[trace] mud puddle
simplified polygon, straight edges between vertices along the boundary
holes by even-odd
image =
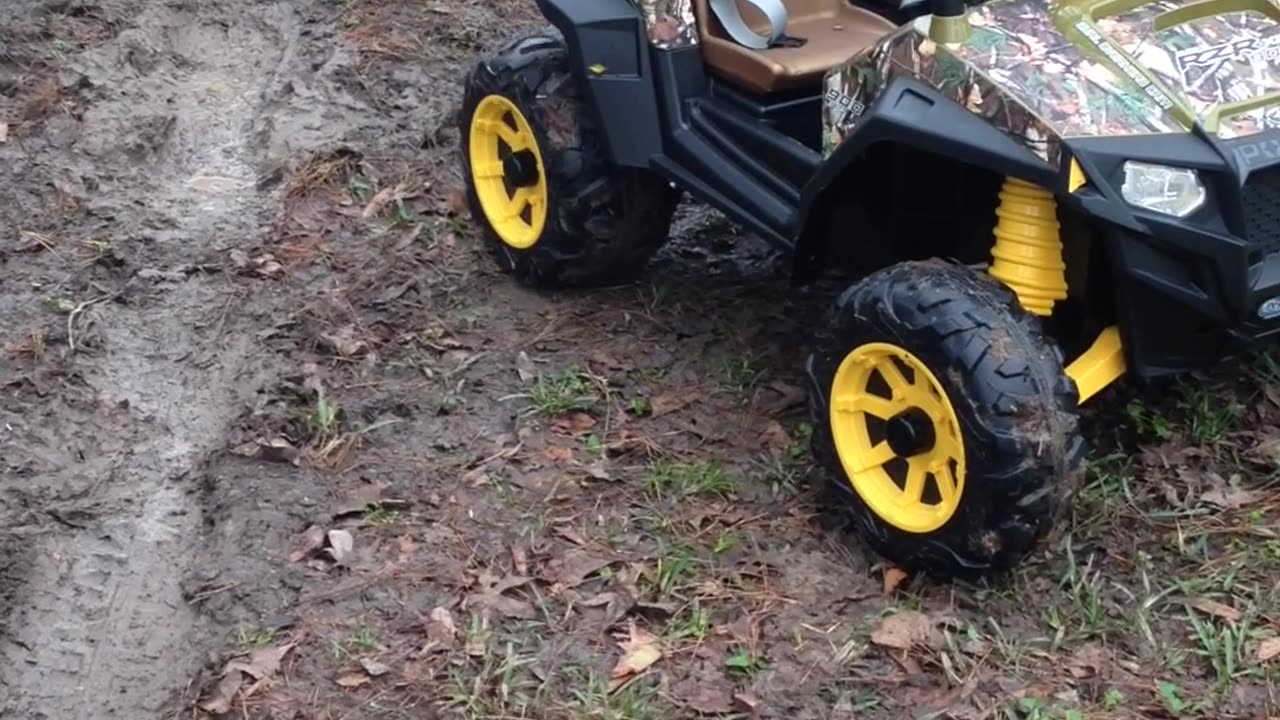
[[[214,272],[230,252],[251,246],[269,222],[275,198],[259,184],[290,145],[283,138],[341,130],[302,113],[274,116],[296,79],[313,69],[298,53],[309,3],[208,2],[204,3],[22,3],[0,10],[4,54],[11,81],[0,112],[11,137],[0,148],[0,162],[16,180],[0,210],[12,226],[4,246],[0,307],[36,363],[11,352],[0,367],[3,463],[4,567],[0,582],[7,617],[0,642],[0,715],[18,718],[153,717],[185,687],[200,661],[205,630],[182,589],[206,521],[199,484],[206,457],[224,444],[228,425],[251,398],[263,364],[254,362],[252,336],[235,332],[254,294]],[[40,51],[40,42],[63,31],[62,47],[81,41],[77,52],[53,60]],[[52,304],[65,314],[49,331],[24,329]],[[61,203],[67,222],[48,217],[51,206]],[[55,95],[33,111],[33,92]],[[31,254],[32,241],[48,251]]]

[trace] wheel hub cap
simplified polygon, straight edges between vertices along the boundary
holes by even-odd
[[[887,523],[909,533],[927,533],[942,527],[956,513],[963,495],[965,475],[965,454],[959,419],[939,380],[921,360],[902,347],[886,343],[869,343],[855,348],[839,365],[831,387],[830,424],[836,452],[850,484],[870,510]]]
[[[544,163],[533,129],[527,118],[512,101],[502,95],[490,95],[478,103],[471,119],[468,142],[471,182],[485,219],[501,241],[514,249],[525,250],[536,244],[547,222],[548,187]]]

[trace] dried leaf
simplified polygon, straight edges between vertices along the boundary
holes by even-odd
[[[513,570],[520,576],[527,576],[529,572],[528,557],[528,549],[523,541],[519,541],[512,545],[511,550]]]
[[[237,670],[258,680],[274,675],[278,671],[283,659],[295,645],[291,643],[283,646],[260,648],[253,651],[250,655],[247,663],[233,662],[228,664],[227,670]]]
[[[574,456],[573,449],[554,446],[549,446],[543,452],[544,456],[550,461],[560,463],[573,461]]]
[[[589,477],[597,480],[608,481],[612,481],[613,477],[609,472],[605,458],[600,458],[588,465],[587,470]]]
[[[551,427],[552,431],[564,435],[576,435],[591,430],[596,424],[596,420],[588,414],[575,411],[562,415],[552,422]]]
[[[388,187],[380,191],[373,196],[362,212],[362,218],[366,219],[380,214],[395,198],[396,188],[392,187]]]
[[[313,525],[308,527],[302,536],[301,547],[290,554],[289,558],[291,562],[298,562],[311,556],[324,545],[326,535],[324,529],[318,526]]]
[[[359,687],[370,682],[369,676],[363,673],[351,673],[340,676],[336,679],[336,683],[341,686],[347,688],[354,688]]]
[[[699,713],[706,714],[726,714],[734,711],[734,698],[730,687],[716,685],[699,685],[694,695],[685,702],[687,706]]]
[[[615,689],[633,676],[645,671],[663,656],[656,637],[640,628],[632,620],[628,635],[619,642],[621,655],[611,674],[610,691]]]
[[[884,571],[883,580],[883,594],[888,595],[892,594],[902,583],[908,576],[907,572],[897,567],[889,567]]]
[[[1238,610],[1225,604],[1203,597],[1198,597],[1187,600],[1186,604],[1191,607],[1229,622],[1238,622],[1242,617],[1242,613]]]
[[[368,344],[357,336],[357,331],[354,325],[348,324],[334,332],[322,334],[319,338],[340,355],[344,357],[352,357],[357,355],[368,348]]]
[[[655,418],[668,414],[686,406],[700,399],[700,393],[687,389],[660,393],[650,398],[651,416]]]
[[[447,193],[447,204],[450,211],[455,214],[461,214],[466,212],[468,206],[465,193],[461,190],[452,190]]]
[[[1094,643],[1089,643],[1076,648],[1067,664],[1068,672],[1077,679],[1083,679],[1103,674],[1110,662],[1110,656],[1104,648]]]
[[[763,447],[771,456],[778,457],[790,446],[792,441],[789,435],[783,426],[775,420],[770,420],[761,435]]]
[[[432,642],[450,646],[456,638],[457,628],[452,615],[449,610],[443,607],[435,607],[430,614],[426,629],[428,639]]]
[[[536,371],[533,363],[526,352],[522,351],[518,353],[516,360],[516,370],[520,381],[526,383],[532,380],[536,377]]]
[[[242,672],[234,671],[224,675],[208,700],[201,704],[201,708],[211,713],[218,715],[227,713],[231,711],[235,696],[239,690],[243,679]]]
[[[739,712],[750,713],[754,713],[760,705],[760,700],[750,693],[741,692],[734,695],[734,703],[735,707]]]
[[[916,611],[903,611],[885,618],[871,635],[872,642],[882,646],[903,650],[907,650],[918,644],[922,645],[935,646],[940,640],[940,635],[934,626],[934,620],[927,615]]]
[[[1259,663],[1267,662],[1280,655],[1280,638],[1274,637],[1263,640],[1260,644],[1257,653],[1257,659]]]
[[[583,583],[588,576],[615,562],[617,558],[597,556],[582,548],[571,548],[558,558],[553,559],[548,565],[552,575],[549,579],[565,588],[573,588]]]
[[[354,545],[354,539],[349,531],[339,529],[329,531],[327,535],[330,546],[328,550],[329,555],[339,564],[343,563],[352,553]]]
[[[390,667],[380,662],[365,658],[360,660],[361,665],[369,676],[374,677],[378,677],[386,674],[390,671]]]

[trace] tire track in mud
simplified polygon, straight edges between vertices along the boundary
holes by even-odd
[[[19,564],[23,569],[0,647],[0,716],[28,718],[155,717],[183,687],[200,660],[200,620],[184,599],[180,584],[197,551],[203,522],[198,476],[209,453],[222,447],[227,430],[253,390],[243,378],[256,369],[249,335],[223,335],[218,315],[232,311],[222,282],[196,273],[164,291],[121,292],[127,301],[104,303],[95,315],[102,353],[75,361],[99,406],[125,409],[108,433],[124,435],[123,447],[112,455],[78,461],[64,450],[61,466],[39,476],[38,483],[55,497],[88,481],[89,495],[78,500],[97,516],[82,525],[33,536]],[[266,117],[298,61],[296,49],[303,22],[290,3],[232,2],[144,4],[114,40],[71,61],[88,98],[73,165],[102,192],[92,202],[111,219],[112,234],[140,236],[147,263],[176,267],[248,242],[263,229],[272,198],[257,189],[256,179],[268,163],[265,145],[277,123]]]

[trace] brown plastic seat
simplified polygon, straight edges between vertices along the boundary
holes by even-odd
[[[777,47],[754,51],[731,40],[710,8],[708,0],[694,0],[694,9],[704,60],[710,74],[745,88],[762,93],[813,86],[819,83],[826,72],[897,28],[892,22],[870,11],[853,6],[845,0],[782,0],[790,15],[785,34],[808,41],[801,47]],[[755,32],[767,35],[768,23],[756,9],[741,2],[742,16]]]

